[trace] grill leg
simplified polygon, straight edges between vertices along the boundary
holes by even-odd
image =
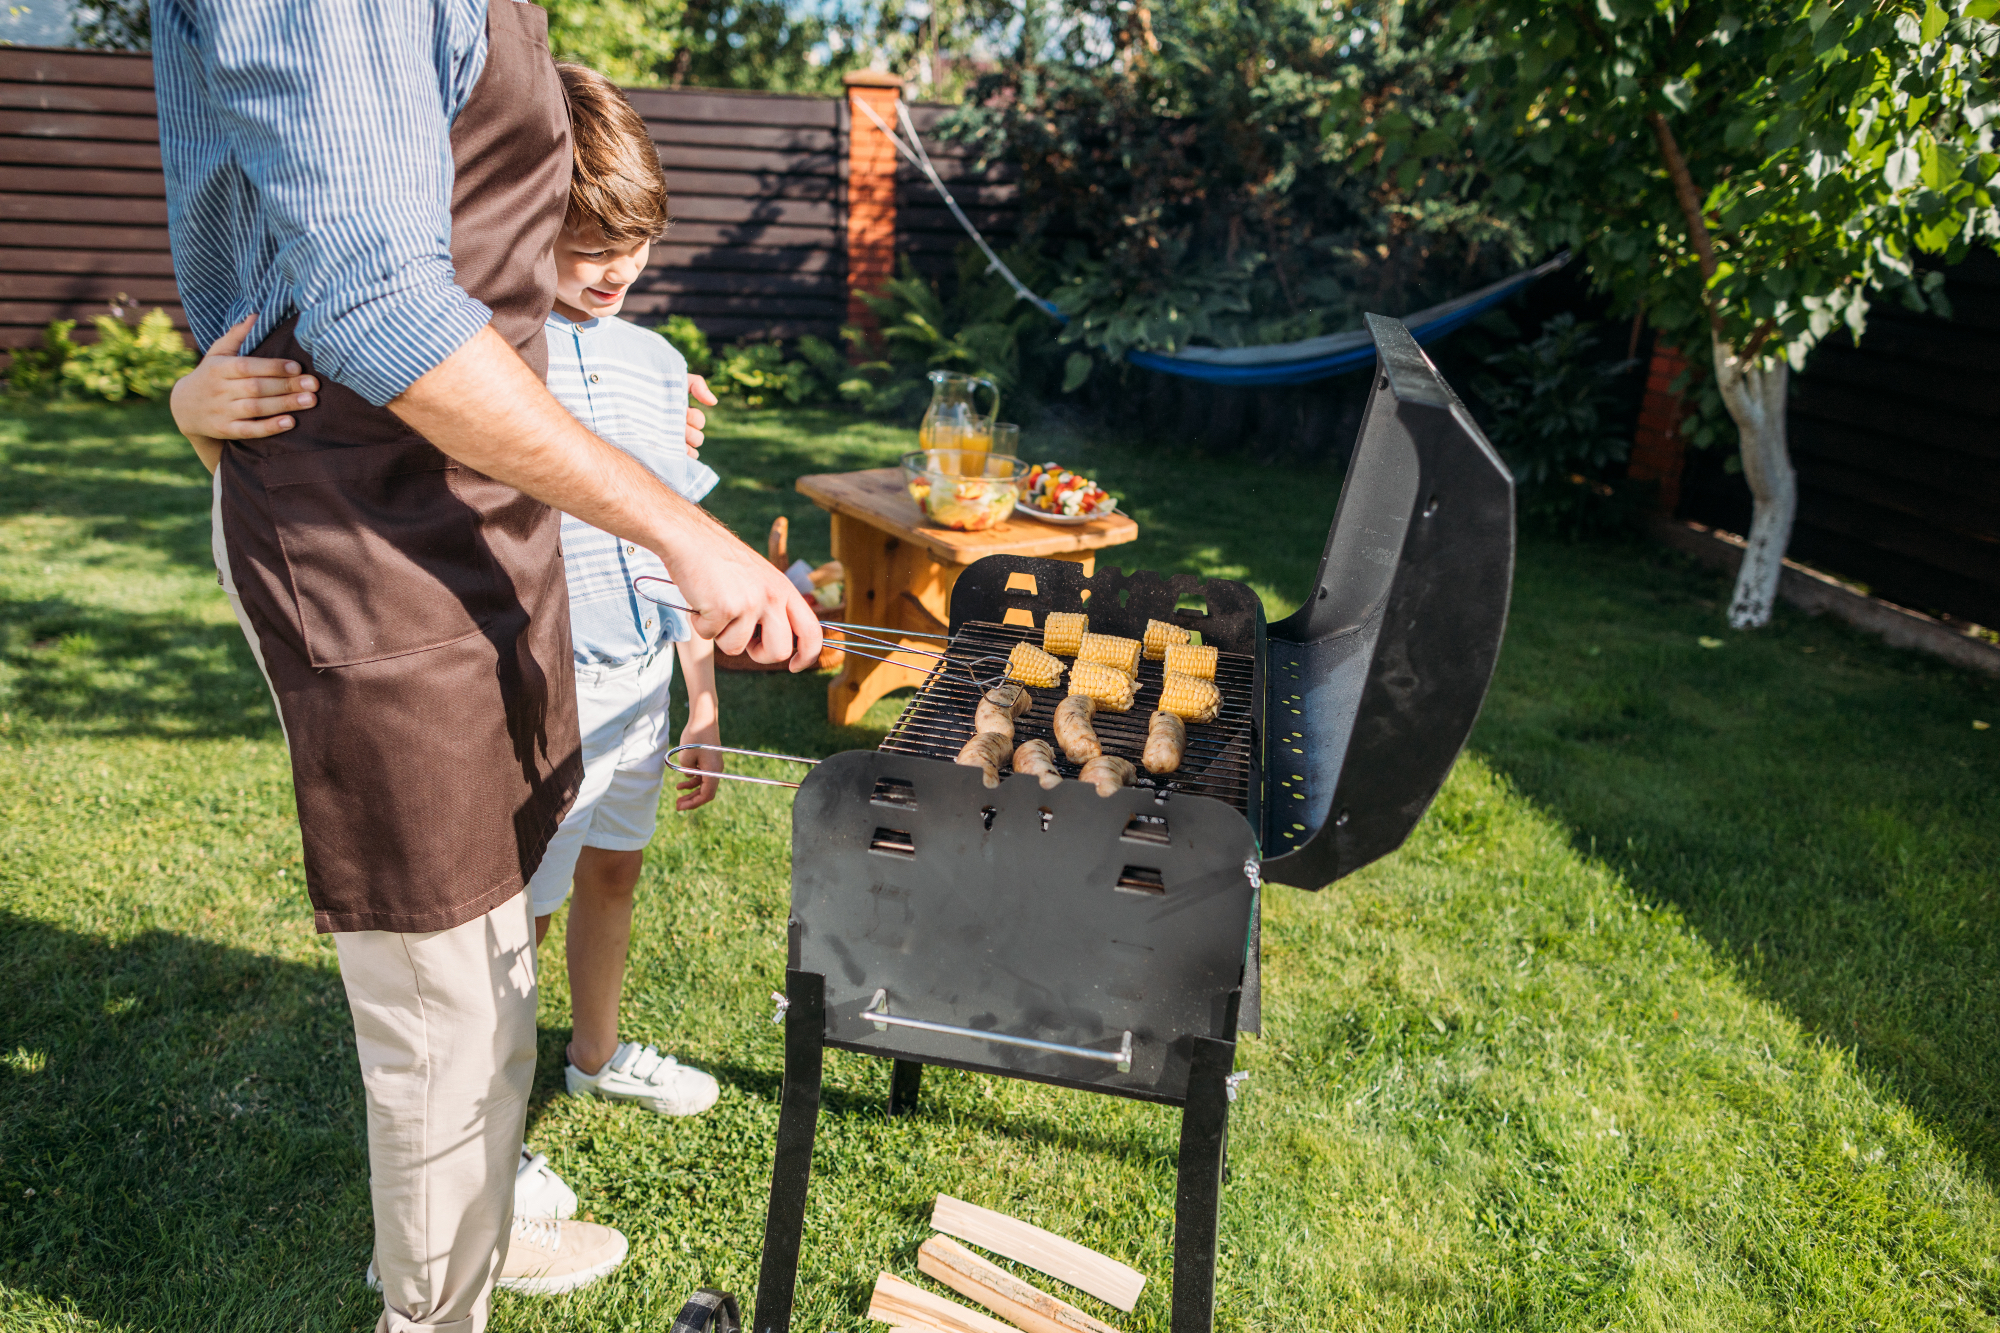
[[[888,1115],[892,1117],[913,1113],[916,1109],[924,1067],[921,1062],[897,1059],[892,1062],[891,1083],[888,1104]]]
[[[1228,1105],[1226,1079],[1233,1069],[1235,1043],[1195,1037],[1187,1101],[1184,1107],[1179,1154],[1171,1324],[1172,1333],[1212,1333],[1220,1192],[1225,1166]]]
[[[753,1323],[755,1333],[789,1333],[821,1091],[825,1021],[823,976],[788,969],[785,1039],[786,1063],[776,1149]]]

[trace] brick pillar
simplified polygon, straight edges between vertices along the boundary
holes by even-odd
[[[1675,348],[1656,342],[1650,366],[1633,446],[1628,460],[1628,476],[1634,479],[1658,482],[1658,509],[1670,517],[1677,507],[1685,457],[1685,444],[1680,428],[1688,413],[1682,397],[1671,388],[1687,364]]]
[[[846,202],[847,323],[866,331],[871,344],[880,343],[877,319],[860,298],[860,293],[878,293],[894,274],[895,256],[897,151],[891,141],[855,103],[867,103],[890,128],[898,125],[896,109],[903,83],[899,77],[883,71],[863,70],[844,75],[849,101]]]

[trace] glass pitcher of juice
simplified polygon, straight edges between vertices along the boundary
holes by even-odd
[[[999,396],[997,384],[989,378],[936,370],[927,375],[933,386],[933,397],[919,426],[919,444],[922,449],[946,448],[977,449],[983,452],[990,447],[990,432],[981,432],[974,438],[974,427],[983,421],[975,406],[975,397],[981,386],[991,393],[993,402],[983,420],[990,423],[997,414]]]

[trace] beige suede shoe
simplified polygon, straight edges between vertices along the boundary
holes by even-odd
[[[628,1241],[619,1231],[606,1225],[570,1220],[514,1218],[507,1255],[495,1285],[501,1288],[529,1295],[554,1295],[589,1285],[615,1270],[628,1255]]]

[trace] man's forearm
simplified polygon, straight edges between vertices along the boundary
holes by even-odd
[[[819,621],[785,577],[707,514],[662,483],[634,459],[596,437],[559,404],[504,340],[487,326],[388,403],[391,410],[450,457],[592,525],[647,547],[665,561],[694,615],[695,633],[715,640],[724,652],[745,653],[765,664],[787,661],[796,672],[816,663],[822,640]]]
[[[489,326],[424,375],[388,407],[450,457],[596,527],[638,543],[668,559],[692,556],[703,537],[727,533],[711,517],[663,484],[628,455],[597,438],[558,403],[503,339]]]

